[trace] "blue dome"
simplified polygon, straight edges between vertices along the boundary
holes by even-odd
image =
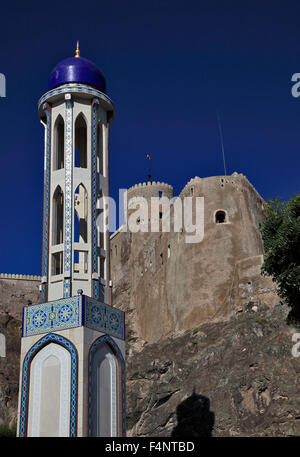
[[[52,71],[49,78],[49,82],[48,86],[49,90],[51,90],[63,84],[70,83],[81,83],[89,85],[105,93],[106,89],[106,85],[105,80],[103,75],[96,65],[90,61],[84,58],[80,57],[72,57],[64,60],[57,65]]]

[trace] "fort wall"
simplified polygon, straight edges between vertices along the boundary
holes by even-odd
[[[201,323],[215,319],[225,318],[237,310],[241,301],[259,301],[260,292],[266,288],[269,292],[264,294],[270,304],[278,301],[271,278],[261,278],[260,270],[263,260],[263,245],[259,229],[263,219],[264,201],[244,175],[236,173],[230,176],[219,176],[204,178],[196,177],[189,181],[180,193],[179,198],[190,197],[204,197],[204,239],[200,242],[187,244],[185,228],[179,232],[135,233],[125,233],[121,231],[111,237],[111,266],[113,285],[113,304],[126,310],[130,337],[153,342],[173,333],[187,330]],[[128,198],[141,196],[147,199],[153,196],[155,187],[138,185],[128,190]],[[218,214],[224,214],[223,222],[218,221]],[[243,285],[245,281],[250,283],[246,289]],[[174,197],[168,186],[170,198]]]

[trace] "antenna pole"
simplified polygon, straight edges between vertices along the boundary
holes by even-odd
[[[222,132],[221,124],[219,116],[219,114],[217,111],[217,116],[219,129],[220,137],[221,146],[223,159],[224,171],[225,176],[227,175],[226,170],[225,156],[224,149],[223,135]]]

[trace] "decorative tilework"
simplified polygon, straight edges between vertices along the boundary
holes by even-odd
[[[73,199],[72,196],[72,171],[73,167],[72,134],[72,101],[68,99],[66,100],[65,131],[65,226],[64,249],[64,272],[65,276],[71,277],[72,259],[72,215],[73,211],[72,204]],[[70,279],[65,279],[64,284],[64,297],[71,297],[71,283]]]
[[[97,226],[97,196],[98,192],[97,175],[97,110],[99,105],[99,101],[97,98],[93,100],[92,109],[92,147],[91,170],[91,233],[92,247],[91,251],[92,255],[92,273],[98,273],[98,265]],[[95,299],[99,299],[99,280],[93,278],[92,283],[92,295]]]
[[[100,287],[99,280],[92,280],[93,288],[92,290],[93,296],[95,299],[99,299],[99,289]]]
[[[124,312],[118,309],[102,303],[91,298],[86,296],[85,299],[85,308],[84,325],[90,328],[116,337],[125,340],[125,316]]]
[[[82,326],[82,308],[81,303],[83,300],[83,296],[76,296],[74,297],[36,305],[32,305],[24,307],[23,312],[23,337],[39,334],[72,328]]]
[[[118,309],[100,302],[94,299],[84,295],[72,297],[35,305],[25,306],[23,309],[23,318],[22,333],[23,337],[83,326],[99,331],[124,340],[125,338],[125,313]]]
[[[29,389],[30,365],[32,360],[38,351],[47,344],[51,342],[59,344],[66,348],[69,352],[71,356],[71,375],[70,398],[70,428],[69,437],[77,437],[77,412],[78,368],[78,355],[75,346],[68,340],[60,335],[48,333],[33,345],[29,350],[24,358],[22,370],[21,395],[20,415],[19,436],[23,437],[27,436],[28,395]]]
[[[51,127],[51,115],[46,103],[42,106],[46,113],[47,124],[46,125],[46,145],[45,149],[44,170],[44,213],[43,236],[43,255],[42,276],[48,276],[48,253],[49,245],[48,241],[49,237],[49,203],[50,181],[50,149]],[[46,302],[46,284],[42,284],[42,302]]]
[[[97,189],[97,127],[97,110],[99,103],[99,99],[94,99],[92,111],[92,164],[91,168],[92,198],[92,221],[91,225],[92,231],[92,273],[98,273],[97,245]]]
[[[88,436],[92,436],[92,416],[91,412],[92,396],[92,365],[93,357],[96,351],[100,345],[104,344],[108,344],[111,348],[115,355],[119,360],[121,368],[121,398],[122,412],[121,410],[122,418],[122,425],[121,436],[126,437],[126,401],[125,368],[125,362],[122,354],[119,348],[112,338],[108,335],[103,335],[94,341],[89,351],[88,360]]]

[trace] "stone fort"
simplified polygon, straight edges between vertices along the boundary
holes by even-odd
[[[236,172],[229,176],[197,177],[190,180],[181,191],[179,198],[190,197],[204,197],[204,236],[202,242],[186,243],[184,229],[178,232],[163,232],[161,225],[158,232],[137,233],[123,232],[122,227],[111,236],[110,242],[112,293],[114,306],[120,306],[127,311],[127,330],[133,343],[139,339],[151,343],[175,333],[192,328],[203,322],[226,318],[240,306],[249,302],[258,303],[262,298],[264,302],[273,305],[279,301],[271,278],[263,277],[260,272],[263,261],[263,244],[259,229],[263,220],[264,202],[262,198],[245,176]],[[151,181],[132,186],[127,192],[127,202],[142,197],[148,201],[153,197],[173,197],[173,188],[169,184]],[[163,217],[163,205],[161,205],[159,218]]]

